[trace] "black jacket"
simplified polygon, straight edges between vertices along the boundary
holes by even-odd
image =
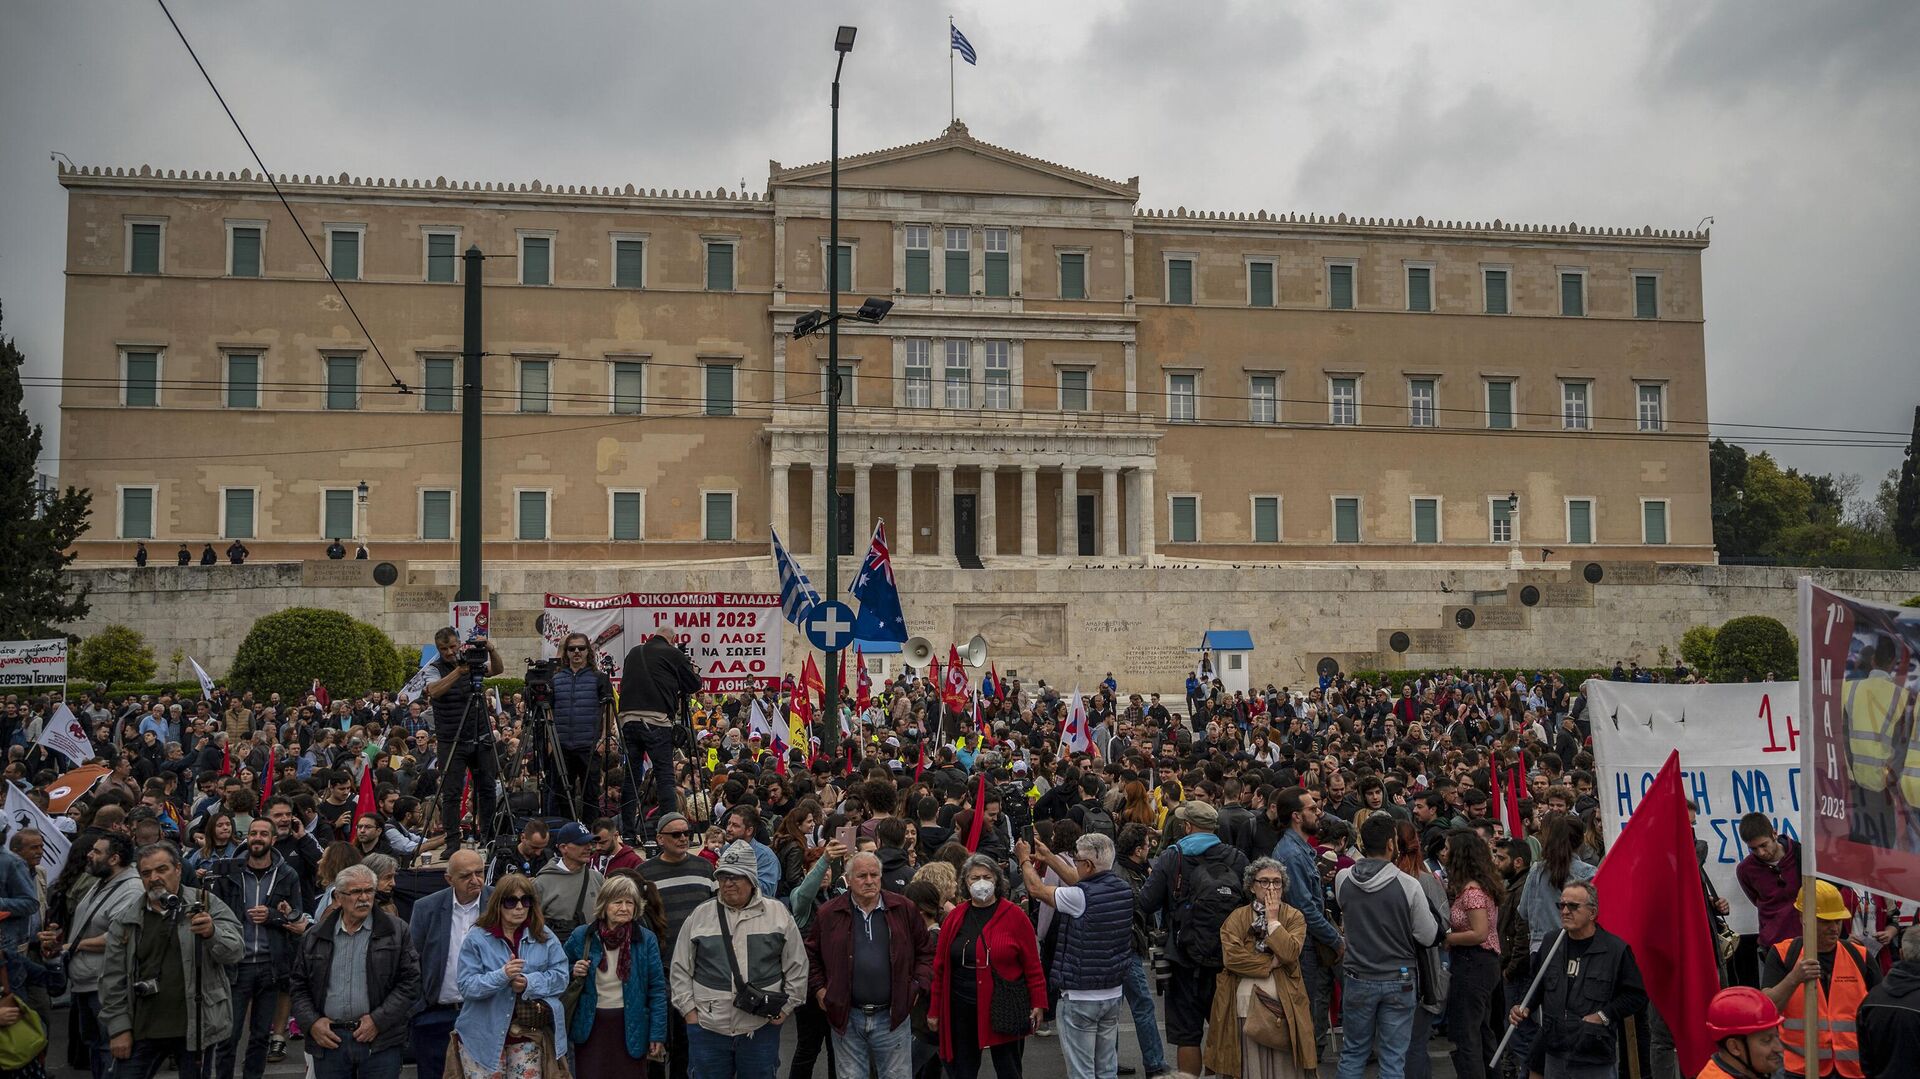
[[[903,849],[887,847],[875,850],[881,866],[883,888],[888,891],[903,893],[906,885],[912,880],[915,870],[909,863],[907,852]]]
[[[1894,964],[1883,981],[1868,994],[1857,1012],[1862,1068],[1869,1079],[1891,1079],[1920,1059],[1920,961],[1902,960]],[[1920,929],[1908,928],[1906,932],[1920,932]]]
[[[373,1047],[374,1051],[403,1046],[409,1041],[410,1026],[408,1020],[421,994],[421,975],[418,957],[406,927],[399,919],[375,909],[370,918],[372,937],[368,951],[366,990],[373,1021],[378,1031]],[[336,908],[303,936],[291,974],[292,1013],[304,1029],[309,1029],[324,1013],[332,962],[335,932],[342,913]],[[352,1030],[334,1031],[343,1040],[351,1038]],[[310,1037],[306,1044],[310,1053],[317,1047]]]
[[[250,892],[245,856],[216,861],[217,872],[210,882],[210,890],[230,908],[242,924],[243,937],[254,927],[247,912],[250,907],[249,898],[259,899],[267,909],[266,921],[259,929],[266,934],[267,955],[277,970],[284,971],[297,946],[297,938],[284,927],[287,923],[299,921],[305,911],[301,886],[296,869],[277,853],[273,853],[270,867],[258,876],[260,887]],[[284,903],[287,909],[283,912],[279,907]]]
[[[1615,1058],[1616,1032],[1627,1015],[1643,1011],[1648,1000],[1632,950],[1621,938],[1597,927],[1573,975],[1568,974],[1572,940],[1565,941],[1547,964],[1536,1011],[1540,1026],[1530,1065],[1533,1071],[1544,1071],[1545,1056],[1550,1053],[1584,1065],[1610,1062]],[[1603,1011],[1609,1021],[1605,1024],[1586,1023],[1584,1016]],[[1550,937],[1540,954],[1544,959],[1553,942]]]
[[[701,681],[690,660],[681,650],[665,638],[655,635],[629,651],[623,665],[619,699],[620,712],[655,711],[677,716],[681,702],[700,689]]]

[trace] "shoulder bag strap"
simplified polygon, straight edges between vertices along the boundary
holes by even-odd
[[[745,987],[744,980],[741,975],[735,955],[727,919],[724,902],[715,898],[716,912],[720,924],[724,949],[736,992]]]
[[[593,871],[589,865],[583,865],[581,872],[581,882],[572,921],[574,926],[580,924],[584,911],[585,896],[590,882],[590,875]]]

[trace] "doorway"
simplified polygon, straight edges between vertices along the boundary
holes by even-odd
[[[978,496],[974,493],[955,493],[954,498],[954,553],[957,561],[962,565],[976,568],[980,566],[977,549],[977,514]]]
[[[1095,530],[1096,496],[1090,493],[1076,493],[1078,554],[1082,556],[1091,556],[1096,554],[1096,534]]]
[[[854,554],[855,532],[860,525],[854,518],[854,496],[852,492],[844,491],[836,491],[838,536],[837,553],[841,555],[850,555]]]

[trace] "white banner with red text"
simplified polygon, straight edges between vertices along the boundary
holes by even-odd
[[[709,593],[628,593],[602,597],[571,597],[548,594],[536,624],[545,657],[559,657],[561,644],[570,633],[584,633],[592,645],[596,665],[611,657],[615,680],[622,676],[626,655],[657,631],[688,652],[707,692],[733,692],[758,687],[776,687],[780,679],[784,624],[777,593]]]
[[[65,682],[68,675],[68,641],[64,638],[47,640],[0,642],[0,686],[24,686]]]

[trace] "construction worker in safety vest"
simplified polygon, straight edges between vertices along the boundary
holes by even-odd
[[[1880,979],[1878,968],[1857,945],[1842,939],[1842,931],[1852,918],[1836,886],[1824,880],[1816,882],[1816,915],[1818,926],[1815,955],[1806,955],[1801,937],[1780,942],[1764,956],[1761,977],[1764,992],[1784,1016],[1783,1048],[1788,1075],[1805,1074],[1804,1052],[1811,1034],[1821,1076],[1864,1079],[1856,1024],[1858,1011],[1867,994]],[[1818,1015],[1810,1019],[1804,1014],[1804,985],[1815,981]]]
[[[1759,990],[1743,985],[1720,990],[1710,1001],[1706,1022],[1709,1034],[1717,1044],[1713,1055],[1696,1079],[1771,1079],[1781,1067],[1783,1056],[1782,1042],[1779,1030],[1783,1021],[1774,1002]]]
[[[1912,722],[1914,693],[1897,681],[1905,650],[1893,634],[1881,633],[1874,647],[1861,657],[1870,666],[1865,676],[1846,682],[1845,706],[1853,791],[1849,832],[1854,841],[1891,850],[1898,825],[1890,786],[1897,785],[1908,806],[1920,806],[1920,739],[1902,733]],[[1895,758],[1902,744],[1906,747],[1903,760]]]

